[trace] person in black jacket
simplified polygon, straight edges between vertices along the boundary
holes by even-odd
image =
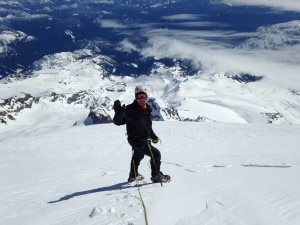
[[[131,182],[137,180],[141,180],[145,178],[142,175],[138,173],[138,169],[140,162],[144,157],[144,155],[151,157],[151,179],[153,183],[160,182],[166,182],[170,181],[170,176],[164,174],[160,171],[161,161],[161,154],[158,149],[151,145],[151,143],[158,143],[159,139],[152,129],[152,125],[151,108],[147,103],[147,98],[148,98],[146,90],[143,86],[137,86],[135,89],[135,100],[130,104],[125,107],[125,105],[121,106],[121,102],[118,100],[115,101],[113,106],[115,113],[113,120],[115,125],[122,125],[126,124],[128,139],[127,137],[129,143],[132,147],[133,153],[131,161],[130,171],[128,181]]]

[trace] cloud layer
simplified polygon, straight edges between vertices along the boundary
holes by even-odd
[[[147,45],[140,49],[141,53],[144,57],[174,58],[177,59],[190,60],[194,66],[205,74],[224,73],[228,72],[235,73],[247,73],[255,75],[263,76],[267,79],[271,80],[277,84],[292,88],[300,88],[296,80],[300,82],[300,55],[299,57],[300,48],[299,44],[300,40],[299,31],[300,33],[300,21],[292,21],[287,23],[274,25],[266,28],[260,28],[257,32],[249,33],[242,33],[231,31],[194,31],[154,29],[143,32],[148,41]],[[231,39],[241,38],[239,37],[249,37],[248,41],[237,46],[230,43]],[[251,43],[255,46],[260,46],[255,48],[248,44]],[[291,46],[290,41],[293,40],[295,44]]]
[[[229,5],[236,6],[246,5],[253,6],[265,6],[279,9],[281,10],[296,11],[300,12],[300,4],[298,0],[283,0],[285,1],[279,0],[223,0],[224,3]]]

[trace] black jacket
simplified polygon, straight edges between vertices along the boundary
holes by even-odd
[[[144,111],[138,106],[138,104],[136,100],[131,104],[127,105],[123,111],[119,112],[116,113],[113,119],[115,125],[122,125],[126,124],[128,139],[129,144],[133,146],[134,147],[141,147],[146,144],[149,139],[156,139],[157,137],[152,128],[152,120],[151,113],[152,109],[147,103],[147,109],[148,110]]]

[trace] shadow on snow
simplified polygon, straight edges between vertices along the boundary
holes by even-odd
[[[50,204],[68,200],[72,198],[80,196],[85,195],[96,193],[109,191],[120,190],[124,189],[133,188],[137,187],[137,185],[129,185],[131,184],[127,182],[123,182],[121,183],[115,184],[110,186],[102,187],[94,189],[83,191],[77,192],[67,195],[64,196],[57,200],[51,201],[47,203]],[[139,188],[141,186],[144,186],[153,183],[144,183],[142,184],[138,184]]]

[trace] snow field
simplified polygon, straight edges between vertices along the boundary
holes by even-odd
[[[267,224],[284,225],[297,225],[300,219],[300,196],[298,175],[300,170],[299,155],[299,139],[300,127],[296,125],[267,125],[212,123],[154,122],[154,129],[163,142],[156,145],[162,152],[162,171],[172,177],[172,182],[163,185],[150,183],[149,157],[145,157],[141,163],[139,172],[145,176],[145,182],[141,184],[140,188],[147,210],[149,224],[178,225],[208,224],[213,225],[231,224],[263,225]],[[114,225],[145,224],[143,211],[136,186],[126,184],[131,156],[131,150],[126,140],[126,131],[124,126],[118,127],[110,124],[83,127],[79,126],[66,128],[42,130],[28,129],[24,135],[8,136],[2,140],[0,150],[1,154],[0,165],[1,169],[0,206],[0,223],[8,225],[26,224],[30,225],[41,224],[58,225],[101,224]]]

